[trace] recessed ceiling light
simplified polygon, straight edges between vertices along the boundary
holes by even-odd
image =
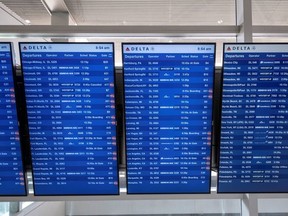
[[[30,20],[26,20],[24,21],[28,24],[31,24],[31,21]]]
[[[218,24],[222,24],[223,22],[223,20],[221,19],[217,21]]]

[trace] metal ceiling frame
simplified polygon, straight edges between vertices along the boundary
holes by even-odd
[[[0,37],[16,37],[20,38],[31,37],[69,37],[67,38],[76,37],[146,37],[235,37],[240,34],[241,28],[240,26],[58,26],[38,25],[20,26],[16,25],[10,26],[3,25],[0,29]],[[252,26],[252,31],[253,37],[288,37],[288,26]]]
[[[147,37],[147,36],[152,37],[182,37],[187,36],[220,37],[227,36],[232,37],[236,36],[239,32],[239,27],[235,26],[55,26],[41,25],[19,26],[7,26],[3,25],[0,29],[0,37],[122,37],[126,36]]]

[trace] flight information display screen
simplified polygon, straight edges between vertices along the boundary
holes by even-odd
[[[12,55],[12,45],[9,43],[0,43],[0,114],[0,196],[21,196],[26,195],[25,177],[23,167],[21,147],[19,135],[18,119],[16,103],[15,99],[14,74],[13,76],[14,67]]]
[[[287,158],[288,150],[288,98],[288,44],[224,44],[223,73],[223,82],[221,124],[220,154],[218,184],[218,192],[227,193],[231,193],[238,192],[242,193],[281,192],[288,192],[288,162]]]
[[[123,44],[123,57],[125,104],[126,138],[127,170],[127,190],[129,194],[201,193],[210,193],[210,164],[212,120],[212,101],[214,74],[215,52],[215,44]]]
[[[22,68],[24,80],[31,148],[34,185],[34,195],[92,195],[119,194],[116,137],[116,131],[114,87],[114,45],[110,43],[89,43],[20,43]]]

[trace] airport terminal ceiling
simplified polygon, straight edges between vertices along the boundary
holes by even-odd
[[[207,0],[203,1],[195,0],[151,0],[147,1],[142,0],[138,1],[132,0],[97,0],[93,1],[89,0],[62,0],[58,1],[54,0],[2,0],[1,2],[13,12],[29,24],[34,25],[49,25],[51,22],[51,14],[54,12],[68,12],[70,16],[70,24],[73,25],[235,25],[236,21],[235,6],[235,1],[231,0]],[[287,12],[288,2],[280,0],[252,0],[253,20],[253,25],[287,25]]]

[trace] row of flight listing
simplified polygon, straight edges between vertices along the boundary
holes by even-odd
[[[211,183],[211,144],[219,146],[219,152],[217,156],[219,161],[217,187],[218,193],[288,193],[288,187],[288,44],[255,43],[245,44],[226,43],[223,47],[223,64],[220,95],[214,95],[215,55],[215,43],[122,43],[125,145],[126,149],[126,186],[127,194],[181,194],[210,193]],[[119,195],[119,176],[115,96],[114,43],[20,43],[19,47],[24,87],[24,100],[19,101],[20,93],[17,87],[12,43],[0,42],[0,49],[0,192],[0,196],[26,196],[28,191],[26,173],[23,163],[23,150],[28,147],[22,144],[20,129],[23,125],[28,124],[34,195],[38,196],[61,195]],[[218,125],[213,119],[213,115],[220,115],[219,143],[213,143],[212,136],[213,126]],[[220,101],[220,113],[213,113],[213,104],[216,100]],[[24,113],[25,120],[18,117]]]

